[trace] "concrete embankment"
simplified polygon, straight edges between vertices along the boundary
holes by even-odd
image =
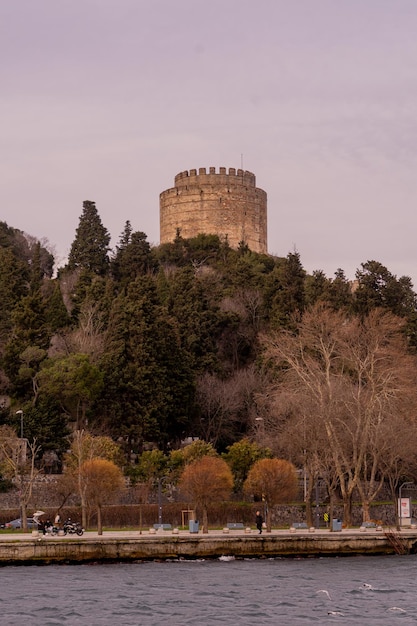
[[[287,531],[274,531],[260,535],[254,532],[232,532],[224,535],[221,531],[212,531],[208,534],[194,534],[181,531],[177,534],[168,531],[156,534],[133,532],[106,532],[102,537],[92,532],[85,533],[83,537],[48,537],[29,535],[4,535],[0,537],[0,565],[105,562],[149,560],[218,558],[222,556],[233,556],[238,558],[306,557],[317,556],[370,555],[408,554],[417,552],[417,531],[385,532],[365,532],[344,530],[337,533],[326,531],[298,531],[294,534]]]

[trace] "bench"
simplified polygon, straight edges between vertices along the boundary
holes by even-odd
[[[227,528],[230,530],[244,530],[245,527],[243,523],[227,523]]]
[[[377,528],[378,525],[374,522],[370,521],[365,521],[367,522],[363,522],[362,521],[361,528]]]
[[[291,527],[295,529],[308,529],[308,527],[306,523],[304,522],[295,522],[294,524],[293,522]]]
[[[156,530],[172,530],[172,528],[171,524],[154,524],[153,527]]]

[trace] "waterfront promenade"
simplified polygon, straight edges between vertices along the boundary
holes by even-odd
[[[208,534],[191,533],[187,530],[131,531],[104,531],[103,536],[89,530],[82,536],[52,536],[33,533],[5,533],[0,536],[0,565],[102,562],[149,560],[217,558],[224,556],[232,556],[239,558],[310,557],[327,556],[408,554],[417,552],[417,529],[404,529],[399,532],[391,528],[377,529],[345,529],[339,532],[331,532],[325,529],[274,530],[270,533],[264,532],[260,536],[256,530],[210,530]]]

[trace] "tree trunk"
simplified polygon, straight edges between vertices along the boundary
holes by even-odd
[[[203,517],[202,532],[205,534],[209,533],[208,532],[208,516],[207,507],[205,506],[203,506]]]
[[[28,531],[27,520],[27,494],[25,488],[24,481],[23,470],[19,477],[20,489],[19,495],[20,497],[20,507],[21,527],[25,533]]]
[[[87,528],[87,505],[85,496],[81,491],[80,496],[81,503],[82,521],[82,526],[83,528]]]
[[[343,501],[343,521],[345,525],[345,526],[350,527],[352,524],[352,495],[349,493],[344,496]]]
[[[25,501],[21,501],[21,528],[26,532],[28,531],[27,520],[27,509]]]
[[[266,532],[270,533],[272,528],[271,512],[271,508],[267,502],[266,509]]]
[[[102,514],[101,505],[97,505],[97,519],[98,535],[102,535],[103,534],[102,523]]]
[[[306,522],[309,528],[313,526],[313,512],[312,508],[313,490],[313,486],[315,485],[316,477],[313,471],[309,471],[307,477],[305,488],[305,504]]]
[[[83,480],[80,467],[78,467],[78,486],[80,499],[82,518],[82,527],[87,529],[87,504],[85,494],[86,490],[86,486]]]
[[[308,527],[311,527],[313,524],[313,518],[312,505],[311,501],[306,501],[305,506],[306,522]]]
[[[364,499],[362,502],[362,521],[370,521],[370,503],[368,500]]]
[[[331,531],[332,529],[332,522],[334,515],[334,494],[333,490],[329,490],[329,526]]]

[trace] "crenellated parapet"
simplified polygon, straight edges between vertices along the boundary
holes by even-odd
[[[207,172],[206,168],[193,169],[181,172],[175,176],[175,187],[197,184],[211,184],[227,183],[239,185],[246,185],[254,187],[256,186],[256,178],[253,173],[242,169],[230,168],[220,167],[216,173],[216,167],[210,167]]]
[[[241,169],[220,167],[217,172],[215,167],[192,169],[181,172],[175,176],[175,186],[160,193],[160,242],[166,243],[174,240],[178,230],[184,238],[194,237],[201,233],[216,234],[228,240],[231,247],[236,247],[242,242],[246,243],[251,250],[262,253],[267,253],[267,196],[265,191],[256,187],[256,179],[254,173]]]

